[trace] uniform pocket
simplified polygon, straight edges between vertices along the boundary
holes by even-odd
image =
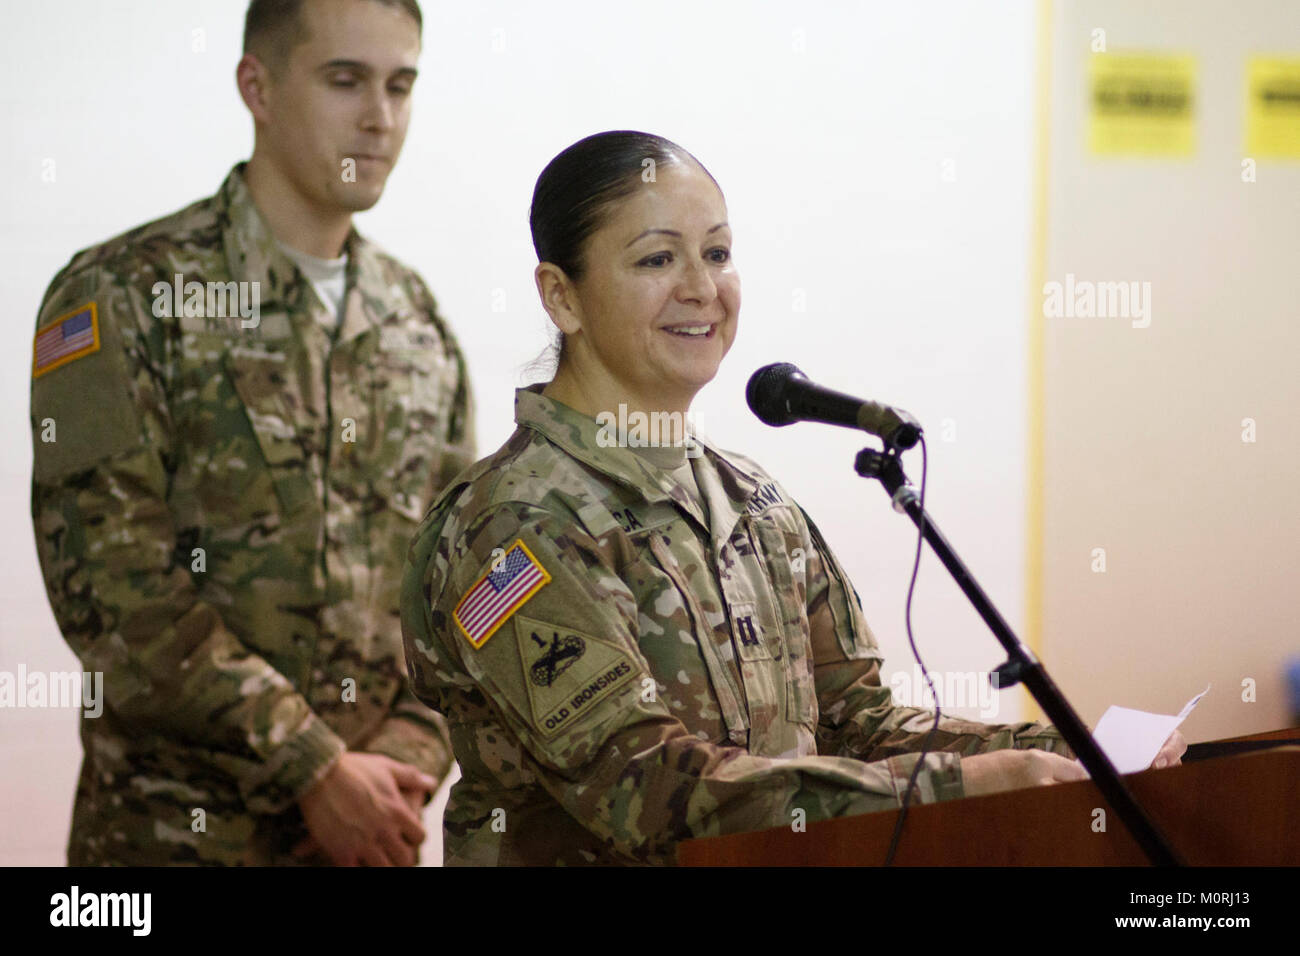
[[[743,743],[747,738],[749,722],[738,671],[733,662],[724,661],[716,644],[715,621],[711,620],[699,593],[705,587],[692,587],[681,564],[671,549],[668,535],[657,530],[649,533],[647,539],[651,552],[661,571],[670,579],[689,614],[696,645],[704,664],[730,740],[734,743]],[[717,624],[722,624],[723,613],[710,593],[703,596],[715,610],[714,617]],[[703,554],[683,554],[691,563],[706,559]]]
[[[786,530],[777,522],[776,508],[751,521],[751,542],[771,586],[768,593],[781,635],[785,660],[787,711],[792,721],[813,726],[817,719],[813,664],[806,611],[804,604],[803,555],[799,545],[802,539],[795,529]]]
[[[324,436],[319,411],[309,407],[295,384],[295,376],[288,366],[288,356],[282,351],[238,347],[226,352],[223,359],[228,376],[243,405],[246,415],[271,476],[277,497],[285,514],[293,514],[320,501],[322,496],[321,471],[324,449]]]

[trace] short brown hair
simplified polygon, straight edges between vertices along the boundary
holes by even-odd
[[[256,54],[272,72],[277,72],[287,63],[292,49],[307,39],[308,33],[301,14],[304,0],[251,0],[246,14],[245,23],[243,52]],[[372,0],[386,6],[397,7],[405,11],[415,20],[418,29],[422,31],[422,14],[417,0]]]

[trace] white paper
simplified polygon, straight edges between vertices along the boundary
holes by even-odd
[[[1206,689],[1191,699],[1177,715],[1159,715],[1113,705],[1105,712],[1093,731],[1092,737],[1121,774],[1140,771],[1148,768],[1169,736],[1186,718],[1209,689],[1209,684]]]

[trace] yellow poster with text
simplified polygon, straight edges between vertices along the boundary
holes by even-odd
[[[1256,56],[1249,59],[1247,66],[1246,143],[1245,155],[1252,158],[1281,159],[1300,159],[1300,58],[1285,58]]]
[[[1102,52],[1091,54],[1089,64],[1089,151],[1096,156],[1191,157],[1196,150],[1196,59],[1191,55]]]

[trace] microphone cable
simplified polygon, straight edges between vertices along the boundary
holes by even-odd
[[[933,737],[937,730],[942,716],[940,701],[932,679],[918,651],[913,632],[911,618],[912,605],[924,540],[925,520],[925,502],[928,466],[928,452],[925,438],[923,434],[919,436],[922,458],[922,473],[919,500],[920,513],[916,550],[907,594],[905,610],[905,625],[911,650],[935,702],[935,716],[933,724],[923,740],[922,748],[909,779],[884,865],[891,866],[897,850],[906,818],[911,797]]]

